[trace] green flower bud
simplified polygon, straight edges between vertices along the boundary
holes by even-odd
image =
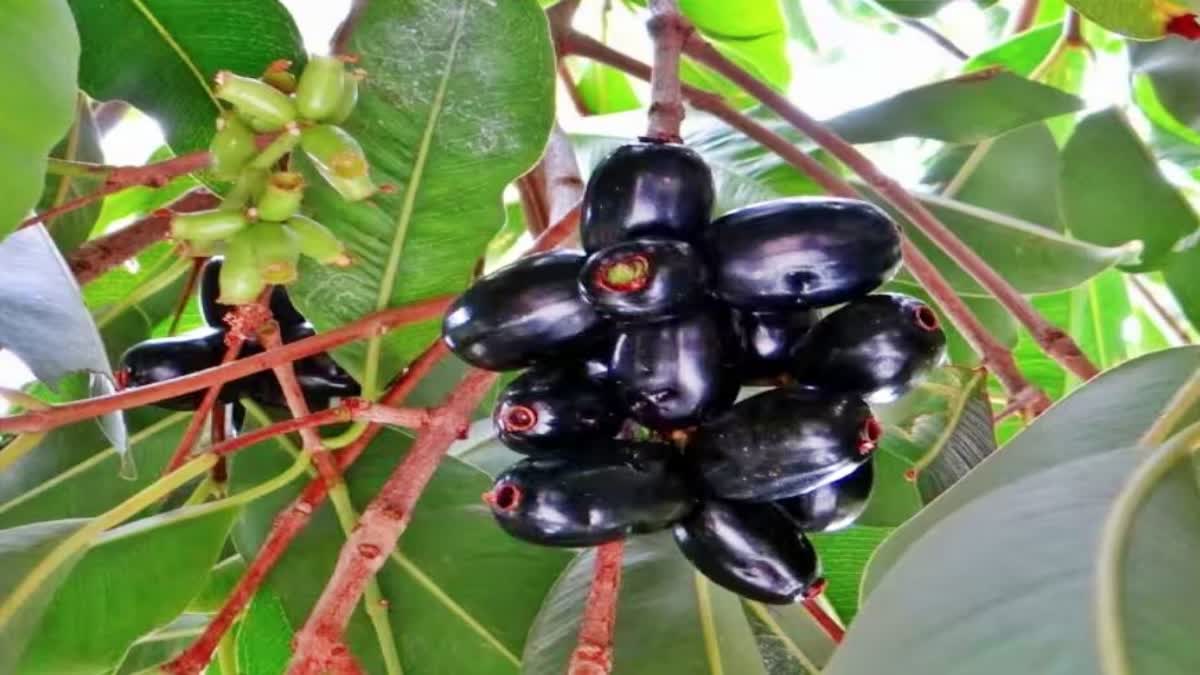
[[[227,115],[218,119],[218,129],[211,142],[209,148],[212,159],[211,167],[215,177],[222,180],[232,180],[238,177],[240,172],[258,152],[255,140],[255,135],[252,129],[235,116]]]
[[[303,178],[300,174],[293,172],[278,172],[271,175],[258,197],[256,205],[257,215],[261,221],[282,222],[296,214],[303,200],[305,183]]]
[[[295,215],[286,222],[286,226],[295,234],[301,253],[324,265],[347,266],[351,261],[343,243],[326,227],[312,219],[301,215]]]
[[[293,231],[278,223],[260,222],[245,231],[252,244],[258,268],[263,280],[267,283],[280,285],[290,283],[297,278],[300,250],[296,235]]]
[[[301,135],[300,146],[312,161],[324,179],[348,201],[358,201],[373,195],[376,189],[369,176],[369,165],[361,148],[352,136],[338,127],[331,125],[317,125],[304,130]]]
[[[217,74],[214,95],[218,98],[232,104],[239,112],[250,119],[252,128],[255,121],[268,127],[263,131],[277,131],[286,124],[295,120],[297,115],[295,106],[288,96],[261,80],[239,76],[227,71],[222,71]]]
[[[219,275],[220,292],[218,302],[231,305],[245,304],[255,301],[267,285],[261,273],[255,253],[255,242],[250,235],[254,227],[240,233],[227,242],[225,256]]]
[[[366,73],[362,70],[358,69],[346,75],[343,82],[343,90],[335,110],[329,117],[329,121],[335,124],[340,124],[346,121],[352,113],[357,103],[359,83]]]
[[[342,61],[332,56],[315,56],[310,59],[300,77],[296,90],[295,104],[300,115],[307,120],[322,121],[331,116],[338,108],[348,75]]]
[[[245,229],[250,224],[245,214],[240,211],[216,209],[207,211],[173,214],[170,223],[171,234],[177,239],[199,242],[207,242],[226,239]]]

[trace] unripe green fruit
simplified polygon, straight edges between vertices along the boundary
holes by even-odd
[[[245,234],[251,243],[261,277],[266,283],[282,285],[294,282],[298,275],[298,264],[300,253],[298,238],[293,231],[278,223],[259,222],[248,229]]]
[[[260,270],[255,253],[255,241],[250,235],[254,227],[240,233],[229,240],[226,246],[224,261],[219,274],[220,293],[218,299],[221,304],[238,305],[253,302],[266,287],[266,283]]]
[[[288,96],[261,80],[239,76],[227,71],[222,71],[217,74],[215,96],[234,105],[238,112],[249,119],[252,127],[258,129],[257,124],[265,125],[264,131],[276,131],[297,118],[296,107]]]
[[[295,92],[297,87],[297,79],[295,75],[289,71],[285,70],[267,70],[262,76],[262,80],[269,85],[285,94],[291,94]]]
[[[369,177],[369,166],[361,147],[351,135],[338,127],[331,125],[317,125],[302,131],[300,146],[313,162],[324,179],[348,201],[358,201],[371,196],[377,189]]]
[[[359,83],[363,76],[364,71],[358,70],[351,73],[347,73],[343,81],[343,89],[335,110],[329,117],[328,121],[335,124],[340,124],[346,121],[352,113],[357,103]]]
[[[205,211],[175,214],[170,220],[171,234],[177,239],[199,242],[208,242],[226,239],[246,228],[249,222],[244,212],[219,209]]]
[[[211,142],[209,148],[212,159],[211,167],[215,177],[222,180],[233,180],[257,153],[254,131],[236,116],[228,115],[218,119],[218,129]]]
[[[272,222],[281,222],[287,220],[297,213],[303,199],[305,183],[303,178],[300,174],[293,172],[276,172],[270,176],[258,197],[256,205],[257,216],[260,220]]]
[[[346,266],[350,263],[350,259],[345,250],[344,244],[326,227],[312,219],[301,215],[297,215],[289,219],[286,225],[296,236],[301,253],[324,265]]]
[[[344,65],[341,60],[330,56],[315,56],[309,60],[299,79],[296,90],[295,103],[299,114],[307,120],[322,121],[330,117],[337,110],[342,97],[345,81],[348,76]]]

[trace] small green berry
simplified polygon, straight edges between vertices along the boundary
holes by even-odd
[[[225,256],[219,275],[220,294],[217,302],[230,305],[238,305],[254,302],[267,285],[260,270],[255,253],[255,243],[250,234],[254,228],[239,233],[227,242]]]
[[[344,91],[345,81],[348,77],[345,66],[338,58],[330,56],[314,56],[309,61],[302,73],[297,84],[295,102],[298,112],[303,118],[314,121],[324,121],[337,111]]]
[[[173,238],[198,242],[208,242],[226,239],[245,229],[250,222],[242,211],[215,209],[206,211],[174,214],[170,221],[170,228]]]
[[[217,98],[231,103],[240,114],[248,118],[252,127],[258,129],[256,123],[264,126],[263,131],[277,131],[288,123],[296,120],[297,112],[294,104],[288,96],[270,85],[258,79],[239,76],[227,71],[222,71],[217,74],[214,94]]]
[[[301,215],[297,215],[287,220],[286,225],[296,236],[301,253],[324,265],[347,266],[351,262],[344,245],[327,227],[310,218]]]
[[[296,214],[304,197],[305,181],[299,173],[291,172],[276,172],[270,176],[258,197],[256,204],[258,218],[263,221],[278,222],[284,221]]]
[[[222,180],[232,180],[237,178],[240,172],[258,152],[254,131],[237,116],[227,115],[218,119],[218,129],[210,144],[209,149],[212,158],[211,167],[215,177]]]

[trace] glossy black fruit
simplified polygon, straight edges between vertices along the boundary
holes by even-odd
[[[875,289],[894,274],[900,262],[900,232],[887,213],[866,202],[837,198],[792,198],[765,202],[731,212],[712,222],[704,239],[713,263],[713,287],[717,295],[734,306],[757,310],[828,306],[852,300]]]
[[[846,305],[821,320],[793,350],[791,370],[799,382],[815,385],[827,390],[856,393],[868,401],[880,403],[893,401],[904,393],[943,358],[946,340],[935,312],[927,305],[913,297],[897,294],[879,294],[866,297]]]
[[[817,321],[818,317],[816,310],[800,308],[788,310],[761,312],[738,310],[732,312],[733,324],[742,359],[738,369],[743,382],[769,381],[788,373],[792,350],[808,332]]]
[[[202,327],[178,336],[146,340],[132,347],[123,354],[120,362],[119,377],[123,386],[130,388],[149,385],[186,375],[218,365],[226,350],[223,331],[208,327]],[[159,407],[177,410],[194,410],[201,402],[205,394],[204,389],[155,403]],[[232,382],[223,386],[219,400],[226,402],[235,401],[240,391],[239,382]]]
[[[800,495],[775,502],[793,521],[796,527],[807,532],[827,532],[845,528],[854,523],[866,508],[873,485],[874,473],[873,462],[868,461],[843,478]]]
[[[716,311],[704,311],[682,318],[658,323],[626,325],[618,335],[613,354],[611,376],[618,393],[631,416],[652,429],[667,430],[695,425],[707,417],[726,409],[735,400],[739,386],[737,374],[732,366],[735,360],[732,338],[729,334],[726,316]]]
[[[788,517],[773,504],[709,500],[672,529],[680,549],[698,570],[715,583],[749,599],[772,604],[788,604],[800,600],[819,588],[821,568],[817,553],[806,536],[794,526]]]
[[[491,370],[507,370],[528,366],[540,359],[558,358],[587,346],[605,331],[604,321],[579,292],[578,276],[586,257],[578,252],[563,251],[536,255],[518,261],[478,280],[452,304],[443,320],[443,338],[452,351],[472,365]]]
[[[208,260],[203,267],[199,284],[200,310],[201,315],[207,325],[224,330],[229,328],[223,319],[230,312],[234,311],[235,306],[219,303],[217,299],[220,294],[219,276],[223,260],[217,256]],[[269,306],[276,321],[282,326],[288,326],[304,323],[305,319],[292,304],[284,287],[276,286],[273,290],[269,302]]]
[[[671,446],[614,442],[609,447],[583,456],[528,458],[511,467],[497,478],[492,490],[484,496],[500,526],[514,537],[542,545],[575,547],[597,545],[630,535],[665,529],[688,514],[696,503],[678,466],[678,457]]]
[[[806,387],[791,387],[771,390],[741,401],[725,414],[703,423],[687,449],[712,495],[727,499],[755,501],[773,501],[805,493],[845,476],[869,458],[882,432],[882,428],[865,403],[854,394],[836,394]]]
[[[313,409],[323,409],[329,407],[331,399],[356,396],[361,393],[359,384],[328,355],[321,353],[294,362],[294,370],[309,407]],[[242,392],[260,404],[283,408],[288,406],[273,370],[264,370],[238,381]],[[303,323],[280,327],[282,341],[286,344],[315,335],[315,331],[310,323]],[[239,357],[243,358],[261,352],[262,348],[256,343],[247,343]]]
[[[619,321],[652,321],[672,318],[694,308],[705,299],[707,292],[707,269],[698,252],[688,243],[664,239],[639,239],[612,245],[592,255],[583,268],[579,278],[582,294],[601,313]]]
[[[711,172],[701,157],[693,151],[681,145],[662,143],[638,143],[620,146],[597,165],[587,184],[580,226],[581,238],[586,251],[595,252],[618,242],[646,236],[657,236],[686,241],[695,240],[709,220],[714,199],[714,190]]]
[[[609,388],[592,380],[579,365],[561,367],[543,364],[530,369],[511,382],[500,394],[493,411],[493,420],[500,439],[508,448],[527,454],[558,452],[578,453],[598,444],[609,444],[621,425],[623,418]]]

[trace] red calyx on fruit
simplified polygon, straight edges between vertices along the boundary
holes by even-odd
[[[881,438],[883,431],[882,425],[873,415],[865,421],[860,429],[858,450],[862,454],[868,454],[876,448],[878,440]]]
[[[620,257],[608,262],[596,270],[596,280],[598,285],[609,291],[623,293],[630,293],[642,290],[648,285],[652,277],[653,267],[651,262],[646,256],[639,254],[634,254],[628,256]]]
[[[930,332],[938,330],[940,326],[940,323],[935,312],[927,306],[921,305],[914,310],[915,324],[923,330]]]
[[[537,412],[528,406],[520,405],[514,405],[506,408],[502,413],[500,417],[501,424],[504,430],[511,433],[525,431],[532,428],[537,424],[538,418]]]
[[[1173,17],[1167,22],[1165,30],[1167,34],[1172,34],[1177,35],[1189,40],[1195,40],[1200,39],[1200,22],[1197,15],[1192,13],[1188,13]]]
[[[494,489],[483,494],[483,498],[484,502],[494,509],[507,512],[515,511],[519,507],[522,497],[522,492],[518,486],[512,483],[504,482],[494,488]]]

